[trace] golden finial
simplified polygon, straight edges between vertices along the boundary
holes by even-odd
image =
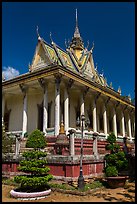
[[[63,118],[62,118],[60,127],[59,134],[64,134],[65,132],[64,127]]]

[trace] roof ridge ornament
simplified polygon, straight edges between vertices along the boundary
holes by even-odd
[[[51,43],[53,46],[54,43],[52,37],[52,33],[50,31],[50,37]]]
[[[88,39],[86,49],[88,50],[89,45],[89,41]]]
[[[92,54],[94,47],[94,40],[92,43],[92,47],[90,51]]]
[[[67,47],[67,42],[65,38],[65,44],[66,50],[68,46]]]
[[[121,87],[119,85],[117,93],[118,92],[121,96]]]
[[[39,30],[38,32],[39,28],[38,25],[36,29],[38,40],[41,40],[41,38],[39,34]]]

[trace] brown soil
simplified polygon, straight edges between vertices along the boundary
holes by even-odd
[[[81,196],[69,194],[62,193],[54,191],[54,192],[52,191],[50,195],[43,199],[30,201],[25,201],[28,202],[135,202],[135,183],[133,182],[131,183],[127,183],[126,187],[125,188],[109,189],[100,189],[95,192],[89,194],[85,196]],[[6,185],[2,185],[2,202],[25,202],[23,199],[23,201],[15,199],[10,197],[10,190],[15,188],[16,187]]]

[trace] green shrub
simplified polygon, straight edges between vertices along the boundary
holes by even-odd
[[[36,149],[40,148],[41,149],[45,148],[46,144],[46,142],[45,138],[44,133],[37,129],[35,130],[29,135],[26,143],[26,147],[28,148],[32,148]]]
[[[117,142],[116,141],[116,138],[113,132],[111,133],[110,133],[107,139],[107,142],[113,145],[113,143]]]
[[[42,132],[38,130],[34,130],[28,137],[28,139],[26,145],[28,147],[34,148],[33,150],[24,152],[22,156],[23,156],[24,160],[20,161],[20,166],[19,164],[18,170],[29,174],[27,175],[21,176],[21,175],[13,177],[15,182],[20,184],[20,190],[23,191],[31,192],[44,190],[48,188],[48,181],[49,181],[54,177],[50,174],[49,173],[50,169],[47,165],[47,161],[46,159],[47,153],[40,150],[40,148],[45,148],[46,144],[45,138]]]
[[[116,138],[114,134],[112,133],[108,136],[107,140],[108,144],[106,144],[106,149],[111,151],[110,152],[110,153],[105,155],[104,160],[105,158],[106,164],[105,168],[104,166],[104,171],[106,176],[118,176],[119,173],[124,170],[127,170],[128,166],[128,162],[127,160],[124,152],[120,150],[120,145],[116,143]]]
[[[109,177],[114,176],[114,177],[118,176],[118,171],[116,167],[114,166],[108,166],[106,169],[106,173],[105,173],[107,177]]]

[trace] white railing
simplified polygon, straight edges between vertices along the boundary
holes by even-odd
[[[18,135],[22,136],[22,131],[10,131],[5,133],[7,134],[7,135],[11,137],[17,137],[14,135]]]

